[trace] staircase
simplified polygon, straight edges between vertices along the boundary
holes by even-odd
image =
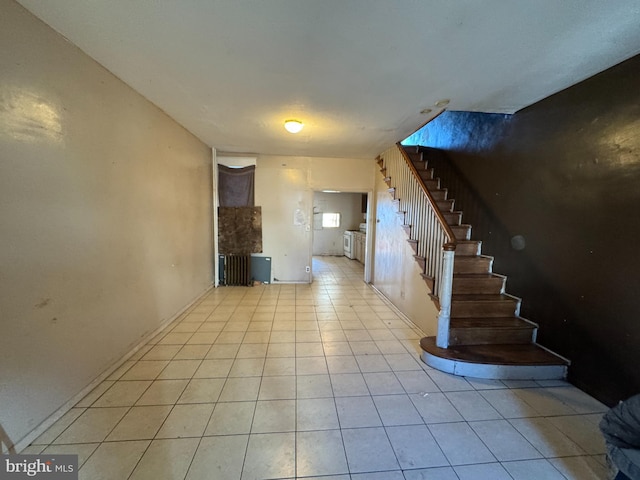
[[[430,366],[450,373],[481,378],[512,379],[560,379],[566,376],[568,361],[535,343],[538,325],[519,316],[521,299],[505,293],[506,278],[492,271],[493,257],[481,254],[482,241],[471,239],[472,226],[462,223],[463,212],[455,210],[455,199],[449,199],[447,189],[443,187],[425,158],[425,151],[420,147],[401,147],[404,151],[404,156],[412,165],[455,237],[455,252],[451,289],[450,312],[447,348],[441,348],[436,345],[436,337],[426,337],[421,340],[422,359]],[[441,307],[434,276],[424,272],[428,259],[423,255],[419,255],[419,241],[411,234],[415,226],[407,223],[402,218],[402,226],[414,251],[414,257],[423,271],[422,276],[433,293],[431,297],[440,311]],[[394,179],[389,176],[382,157],[378,161],[400,216],[404,216],[394,183]]]

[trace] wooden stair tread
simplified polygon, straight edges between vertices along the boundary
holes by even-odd
[[[481,250],[481,246],[482,242],[478,240],[464,240],[460,239],[455,243],[457,244],[455,254],[457,258],[462,256],[475,255],[480,254]]]
[[[565,366],[569,363],[564,359],[542,348],[536,344],[517,344],[513,345],[507,344],[474,345],[454,346],[444,349],[437,347],[435,341],[435,337],[423,337],[420,342],[420,346],[424,351],[441,358],[473,363],[499,365],[552,365]]]
[[[491,302],[505,301],[518,302],[520,299],[504,294],[452,294],[452,301],[456,301],[460,302],[467,301],[480,302],[484,301]]]
[[[455,261],[458,262],[468,262],[485,261],[492,260],[495,258],[492,256],[485,255],[481,254],[477,254],[479,255],[459,255],[457,256]]]
[[[472,318],[451,318],[450,323],[451,327],[460,328],[489,328],[493,329],[500,328],[516,328],[531,329],[536,328],[536,325],[525,320],[519,317],[512,317]]]
[[[471,240],[461,239],[456,241],[457,245],[462,247],[466,245],[478,245],[482,243],[480,240]]]
[[[490,272],[488,273],[454,273],[454,279],[485,279],[498,278],[502,279],[505,278],[501,275]]]
[[[480,294],[487,295],[504,293],[506,279],[503,275],[495,274],[489,271],[479,272],[462,272],[454,268],[453,282],[452,285],[454,295],[461,295]]]

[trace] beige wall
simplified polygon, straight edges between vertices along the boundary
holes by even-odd
[[[263,255],[272,257],[272,279],[285,282],[311,282],[311,274],[305,271],[305,266],[311,266],[313,218],[312,214],[313,200],[313,192],[319,190],[343,190],[355,192],[369,192],[373,190],[373,159],[351,159],[262,155],[258,157],[256,169],[255,196],[256,205],[262,206],[263,234]]]
[[[374,248],[375,254],[373,270],[373,283],[395,306],[428,335],[435,335],[437,328],[437,316],[438,312],[429,296],[430,290],[420,276],[421,271],[413,256],[413,251],[407,242],[407,236],[401,226],[401,221],[397,214],[397,210],[382,176],[379,172],[376,176],[375,197],[375,230],[370,228],[369,232],[374,231]]]
[[[141,340],[204,291],[211,284],[211,150],[158,109],[11,0],[0,3],[0,428],[16,443],[79,392]]]

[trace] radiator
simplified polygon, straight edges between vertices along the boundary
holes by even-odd
[[[233,286],[246,286],[251,285],[251,255],[232,255],[224,255],[224,285]]]

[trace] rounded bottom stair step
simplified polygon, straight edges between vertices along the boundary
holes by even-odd
[[[420,340],[420,345],[423,351],[422,360],[428,365],[439,370],[456,375],[492,379],[511,379],[534,380],[565,379],[569,361],[536,344],[477,345],[453,346],[445,349],[437,347],[435,337],[425,337]]]

